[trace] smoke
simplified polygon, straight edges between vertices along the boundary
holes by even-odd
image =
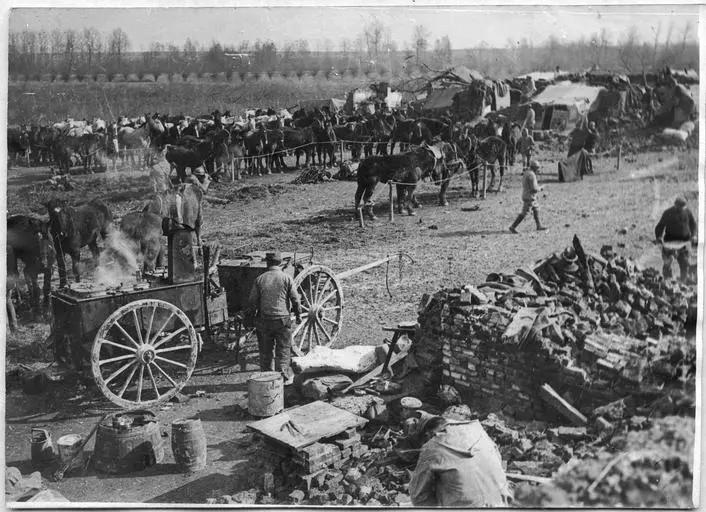
[[[142,259],[137,242],[131,239],[118,229],[114,229],[107,236],[104,249],[99,256],[98,265],[95,271],[94,282],[100,286],[111,287],[137,282],[136,271],[142,267]]]

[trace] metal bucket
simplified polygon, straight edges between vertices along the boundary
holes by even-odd
[[[418,399],[414,397],[405,397],[400,400],[401,410],[401,419],[405,420],[416,416],[418,411],[422,408],[422,402]]]
[[[35,469],[39,469],[52,463],[55,459],[56,455],[55,448],[52,441],[51,435],[46,429],[32,428],[31,431],[31,459],[32,465]]]
[[[183,419],[172,422],[172,434],[171,445],[175,461],[185,472],[196,471],[205,468],[207,459],[207,446],[206,439],[202,424],[200,419]]]
[[[279,372],[262,372],[253,375],[248,381],[248,410],[251,415],[261,417],[269,417],[281,412],[284,408],[284,382],[282,376]]]
[[[57,445],[59,454],[62,464],[68,464],[73,459],[67,470],[77,469],[82,467],[84,463],[84,454],[81,446],[82,440],[82,436],[79,434],[71,434],[60,437],[58,440]]]

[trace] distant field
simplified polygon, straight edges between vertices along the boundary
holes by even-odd
[[[71,117],[77,119],[99,117],[108,119],[122,115],[132,116],[155,112],[170,114],[206,114],[217,108],[222,111],[239,112],[250,107],[265,107],[284,108],[296,105],[299,100],[318,99],[335,97],[344,98],[347,91],[371,81],[365,77],[358,77],[347,80],[331,80],[318,78],[257,80],[235,83],[222,82],[208,83],[102,83],[94,82],[84,83],[48,82],[32,81],[8,84],[8,124],[36,122],[40,120],[54,121]]]

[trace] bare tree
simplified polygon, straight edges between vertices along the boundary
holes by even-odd
[[[660,39],[662,25],[660,21],[657,25],[656,29],[653,29],[655,34],[653,46],[652,65],[655,68],[657,64],[658,53],[659,37]]]
[[[424,53],[427,49],[429,45],[428,39],[430,35],[429,31],[424,26],[420,24],[415,26],[413,33],[413,41],[412,41],[415,52],[416,64],[418,67],[421,63]]]
[[[630,28],[623,42],[618,45],[618,56],[623,66],[629,74],[632,70],[634,59],[637,57],[638,53],[639,44],[637,27],[633,25]]]
[[[377,64],[378,56],[382,47],[385,28],[383,24],[378,20],[373,20],[367,24],[364,29],[364,35],[368,56]]]
[[[686,49],[687,42],[690,36],[693,29],[693,23],[691,20],[687,20],[685,24],[682,35],[682,49],[681,47],[682,54]]]
[[[447,67],[451,65],[451,46],[449,38],[445,35],[435,41],[434,51],[435,59],[435,64],[439,65],[443,67]]]
[[[64,63],[66,68],[66,73],[69,74],[73,71],[75,62],[75,58],[77,50],[77,31],[70,29],[65,31]]]
[[[89,73],[93,71],[94,60],[101,50],[102,45],[100,33],[94,27],[84,28],[82,33],[83,39],[83,45],[86,55],[86,62]]]
[[[123,56],[130,49],[130,44],[126,33],[121,28],[116,28],[111,33],[108,40],[108,51],[112,59],[119,65],[122,61]]]

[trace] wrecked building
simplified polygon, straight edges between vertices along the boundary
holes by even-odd
[[[628,259],[588,255],[583,259],[570,249],[559,255],[553,255],[530,270],[519,270],[514,274],[491,274],[483,285],[443,290],[423,297],[419,315],[419,329],[414,352],[427,381],[454,386],[470,404],[488,403],[491,408],[522,419],[556,419],[561,413],[580,425],[582,414],[598,406],[629,395],[652,400],[664,392],[663,387],[678,384],[682,375],[676,361],[693,371],[694,352],[683,336],[685,328],[695,322],[695,292],[683,285],[665,281],[652,269],[640,270]],[[568,413],[561,408],[569,403],[576,410]]]

